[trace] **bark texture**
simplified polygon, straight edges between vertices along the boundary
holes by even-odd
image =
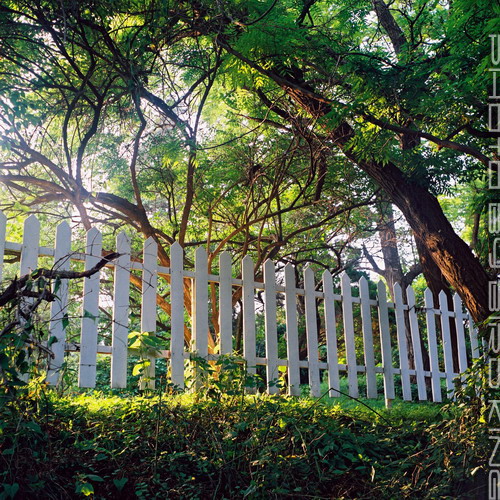
[[[369,161],[359,157],[348,143],[354,136],[354,129],[345,121],[332,130],[328,130],[331,140],[342,150],[346,157],[356,164],[382,188],[392,203],[398,207],[414,232],[416,238],[428,251],[430,257],[439,269],[448,283],[457,291],[476,322],[483,322],[489,316],[487,291],[488,285],[488,275],[467,244],[456,234],[442,210],[436,197],[425,187],[410,179],[392,162],[383,164],[374,160]],[[315,98],[314,91],[303,82],[296,82],[293,86],[284,85],[281,81],[281,86],[300,107],[318,119],[326,115],[332,109],[322,98]]]

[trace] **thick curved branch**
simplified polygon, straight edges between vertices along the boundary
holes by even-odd
[[[383,121],[368,114],[362,112],[361,116],[371,123],[378,126],[383,129],[393,131],[399,133],[422,138],[430,141],[441,147],[458,151],[469,155],[481,161],[484,165],[488,166],[489,161],[488,157],[472,147],[449,140],[441,139],[429,133],[397,125],[393,125]]]

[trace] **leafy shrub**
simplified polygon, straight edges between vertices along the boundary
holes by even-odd
[[[3,497],[36,498],[62,498],[92,496],[99,498],[267,498],[311,497],[346,498],[467,498],[466,493],[474,484],[472,474],[486,451],[479,430],[471,434],[463,411],[454,407],[422,406],[400,404],[389,410],[372,411],[360,405],[348,410],[329,401],[243,394],[244,379],[235,383],[228,374],[240,366],[230,367],[232,360],[226,360],[226,365],[203,393],[139,396],[128,398],[98,394],[61,397],[43,388],[33,401],[27,395],[17,419],[5,420],[1,439],[0,481],[3,485]],[[234,389],[229,395],[227,383]]]

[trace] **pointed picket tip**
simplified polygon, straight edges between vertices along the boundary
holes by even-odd
[[[379,280],[377,284],[377,297],[381,303],[382,302],[387,303],[387,288],[385,283],[381,280]]]
[[[34,230],[39,230],[40,226],[40,223],[37,217],[33,214],[32,214],[25,220],[24,225],[24,229],[27,230],[33,231]]]
[[[56,230],[57,232],[57,234],[63,233],[68,234],[66,233],[71,233],[71,228],[67,221],[63,221],[59,224],[58,225]]]
[[[292,289],[296,287],[295,267],[290,262],[285,265],[284,271],[285,275],[285,286],[290,289],[291,287]]]
[[[203,247],[198,247],[195,251],[195,268],[197,271],[200,270],[203,272],[207,272],[208,266],[208,257],[207,250]]]
[[[367,278],[363,276],[359,279],[358,283],[358,287],[360,296],[363,300],[363,302],[366,299],[370,299],[369,287]]]
[[[396,282],[393,287],[394,292],[397,293],[402,293],[402,289],[400,283]]]
[[[155,239],[151,236],[145,240],[143,247],[144,245],[144,248],[148,247],[149,248],[155,246],[157,246],[157,241],[156,243]]]
[[[266,273],[267,272],[273,272],[275,271],[275,267],[274,262],[270,259],[266,259],[263,266]]]
[[[242,260],[242,264],[248,265],[248,263],[251,263],[253,267],[253,261],[250,255],[246,255]]]
[[[195,266],[207,266],[208,258],[207,250],[203,247],[197,247],[195,251]]]
[[[95,227],[93,227],[89,229],[86,234],[87,234],[88,237],[96,236],[100,235],[100,231]]]
[[[57,254],[61,256],[61,253],[68,254],[71,252],[71,233],[72,233],[70,225],[65,221],[63,221],[57,226],[56,231],[56,240]]]
[[[87,231],[87,244],[90,245],[99,244],[102,240],[102,235],[98,229],[94,227],[93,227]]]
[[[125,241],[130,241],[130,238],[128,234],[124,231],[120,231],[117,235],[117,239],[120,239],[122,241],[127,240]]]
[[[440,308],[448,309],[448,298],[444,292],[444,290],[441,290],[439,293],[438,297],[439,299],[439,305],[442,307]]]
[[[345,291],[349,291],[350,293],[351,287],[351,282],[350,278],[346,272],[344,272],[346,271],[342,272],[340,276],[341,280],[341,289],[345,294]]]
[[[426,288],[424,292],[424,297],[426,304],[432,304],[433,307],[433,295],[430,289],[428,288]]]
[[[170,251],[172,257],[173,254],[180,255],[178,254],[183,254],[183,248],[178,241],[174,241],[170,246]]]
[[[462,301],[459,295],[455,292],[453,295],[453,301],[455,308],[455,312],[463,310],[462,309]]]
[[[224,251],[220,253],[219,257],[219,261],[220,263],[224,263],[224,265],[228,265],[231,266],[232,264],[232,258],[231,254],[227,251],[224,250]]]
[[[34,222],[33,221],[39,222],[37,217],[33,214],[30,214],[24,222],[29,224]]]
[[[116,239],[117,247],[124,248],[128,248],[130,245],[130,238],[128,234],[124,231],[122,231],[117,235]]]
[[[325,269],[322,274],[322,280],[325,282],[329,283],[333,283],[333,279],[332,275],[329,270]]]
[[[410,299],[414,301],[415,299],[415,294],[413,289],[410,284],[406,288],[406,293],[409,301]]]
[[[305,267],[303,272],[305,277],[311,278],[311,276],[314,280],[314,272],[312,268],[308,263]]]

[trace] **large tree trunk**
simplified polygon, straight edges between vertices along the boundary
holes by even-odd
[[[384,265],[383,275],[386,280],[390,290],[391,296],[394,301],[393,288],[395,283],[399,283],[404,288],[403,279],[404,274],[403,272],[397,244],[397,237],[395,225],[393,209],[391,203],[383,203],[380,209],[381,221],[378,232],[380,241]]]
[[[439,298],[439,292],[444,291],[446,295],[448,308],[453,311],[453,297],[448,283],[441,272],[441,271],[429,254],[426,247],[422,243],[420,239],[415,234],[415,239],[422,267],[422,271],[426,280],[427,284],[433,295],[434,307],[440,309]],[[449,317],[449,323],[454,370],[456,373],[460,373],[458,350],[458,342],[456,324],[454,318]]]
[[[360,158],[349,145],[349,141],[354,137],[354,130],[346,121],[339,126],[328,131],[331,139],[343,152],[351,160],[382,188],[388,197],[401,211],[421,244],[428,250],[429,254],[449,284],[457,291],[476,322],[483,322],[489,316],[487,291],[488,285],[488,276],[478,260],[469,247],[455,232],[442,210],[436,197],[420,184],[410,179],[392,162],[383,164],[374,160],[369,161]],[[303,82],[298,82],[292,86],[285,85],[281,78],[279,83],[296,103],[316,118],[321,118],[331,111],[330,106],[321,98],[315,95],[313,89]]]
[[[475,321],[480,322],[488,317],[488,302],[487,289],[488,277],[485,271],[466,243],[456,234],[442,210],[436,197],[432,195],[429,191],[416,183],[406,179],[401,171],[391,163],[383,166],[373,162],[357,161],[358,165],[373,179],[381,186],[396,206],[400,209],[414,232],[419,243],[425,246],[430,256],[448,282],[459,294],[466,305]],[[351,151],[344,151],[353,161],[357,160]]]

